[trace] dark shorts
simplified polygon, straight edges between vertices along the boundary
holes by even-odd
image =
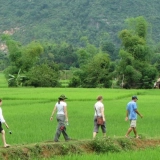
[[[3,128],[2,127],[2,123],[0,121],[0,132],[2,132]]]
[[[94,132],[98,133],[99,129],[100,126],[101,128],[103,133],[106,133],[106,125],[105,121],[103,125],[98,125],[96,119],[96,117],[94,117],[94,128],[93,132]]]

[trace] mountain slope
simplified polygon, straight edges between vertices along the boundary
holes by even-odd
[[[124,21],[127,17],[128,18],[140,16],[144,16],[148,22],[152,25],[151,31],[153,40],[158,41],[160,37],[159,33],[160,31],[160,24],[159,19],[160,9],[160,1],[156,0],[133,0],[121,0],[123,1],[115,0],[80,0],[49,0],[45,1],[41,0],[8,0],[1,3],[0,10],[0,32],[2,33],[7,30],[12,34],[14,33],[14,37],[18,40],[24,43],[29,42],[33,40],[49,40],[58,42],[63,41],[67,41],[74,44],[80,45],[80,39],[82,36],[86,36],[89,38],[90,42],[99,45],[100,42],[106,40],[111,40],[115,43],[119,42],[118,36],[118,32],[125,28]]]

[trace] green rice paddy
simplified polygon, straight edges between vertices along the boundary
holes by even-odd
[[[114,89],[101,89],[97,88],[93,89],[75,88],[7,88],[6,82],[2,74],[0,74],[0,96],[3,100],[2,108],[4,117],[10,128],[8,130],[3,126],[6,132],[6,139],[9,144],[14,145],[19,145],[42,142],[53,140],[57,124],[55,116],[53,121],[50,121],[50,116],[54,106],[58,98],[61,94],[65,94],[67,98],[68,109],[69,125],[67,127],[67,131],[70,137],[77,140],[88,139],[92,139],[94,108],[94,104],[98,95],[102,95],[104,98],[105,113],[107,125],[107,136],[112,137],[110,138],[124,137],[125,134],[129,126],[129,122],[125,122],[126,109],[126,105],[131,99],[131,95],[137,95],[139,100],[137,102],[139,112],[144,116],[142,119],[138,116],[137,125],[137,130],[139,134],[147,138],[160,138],[159,116],[160,110],[160,90],[156,89],[150,90],[136,90]],[[155,149],[150,149],[139,151],[118,153],[114,154],[111,153],[102,155],[97,155],[93,154],[89,155],[75,155],[63,157],[64,160],[71,159],[75,159],[79,160],[81,158],[95,160],[101,158],[102,160],[107,158],[111,160],[114,159],[145,159],[149,159],[153,158],[155,160],[160,151],[159,146]],[[102,137],[101,129],[97,136],[98,137]],[[61,136],[59,141],[64,141],[63,137]],[[10,129],[13,134],[8,134]],[[55,159],[61,159],[61,156]],[[2,145],[2,141],[0,141],[0,145]],[[131,136],[135,136],[132,133]]]

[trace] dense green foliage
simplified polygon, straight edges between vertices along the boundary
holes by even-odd
[[[81,69],[74,73],[74,75],[70,82],[69,86],[74,87],[81,87],[79,86],[86,88],[91,88],[102,87],[109,88],[111,85],[109,76],[109,72],[110,60],[107,54],[105,53],[99,53],[94,56],[94,57],[89,60],[87,64],[83,65],[83,67],[81,67]]]
[[[91,43],[98,46],[101,42],[109,38],[115,44],[119,43],[118,39],[117,34],[124,26],[124,20],[128,18],[140,16],[144,16],[152,27],[151,31],[153,38],[155,42],[159,41],[160,35],[159,36],[160,29],[159,24],[160,4],[159,0],[138,0],[134,1],[130,0],[125,1],[113,0],[115,1],[107,0],[91,0],[93,1],[85,0],[47,0],[48,1],[40,0],[8,0],[2,2],[0,8],[0,13],[1,17],[0,22],[0,31],[2,32],[7,30],[11,31],[13,29],[15,32],[14,37],[19,41],[26,43],[28,43],[33,40],[40,40],[53,41],[53,40],[57,42],[66,41],[70,43],[75,44],[81,45],[80,38],[84,36],[88,37]]]
[[[150,64],[151,55],[152,51],[150,50],[148,45],[146,41],[147,33],[147,24],[143,17],[137,17],[137,18],[130,20],[130,22],[134,22],[134,26],[132,23],[132,30],[122,30],[119,35],[120,39],[121,39],[123,48],[120,51],[120,57],[121,57],[118,70],[119,76],[119,83],[122,82],[122,87],[129,88],[151,88],[153,87],[153,83],[154,81],[157,76],[157,71],[155,67]],[[122,81],[123,77],[124,79],[123,83]]]
[[[47,87],[51,87],[60,86],[59,81],[62,77],[60,73],[64,73],[59,70],[64,70],[68,69],[74,75],[68,79],[70,79],[69,86],[72,87],[76,87],[93,88],[100,87],[110,88],[113,83],[113,79],[117,78],[119,87],[132,88],[152,88],[155,80],[157,78],[159,66],[159,61],[155,61],[156,55],[149,47],[146,40],[147,31],[146,22],[143,17],[138,17],[133,19],[136,23],[134,30],[129,30],[125,29],[120,32],[119,36],[122,42],[122,46],[118,56],[122,59],[118,60],[111,61],[111,55],[109,55],[108,51],[102,47],[98,48],[93,45],[89,43],[87,37],[83,37],[83,43],[84,47],[76,48],[66,43],[57,44],[55,43],[42,43],[35,41],[23,46],[18,42],[14,40],[9,36],[3,34],[2,39],[6,44],[8,48],[8,59],[2,63],[3,65],[9,61],[8,66],[5,70],[5,75],[8,80],[10,86],[24,86]],[[66,76],[62,80],[66,80]],[[121,83],[122,79],[124,82]],[[114,53],[114,50],[111,51]],[[114,48],[113,46],[110,48]]]
[[[3,36],[3,39],[6,43],[8,48],[9,54],[9,58],[10,62],[9,65],[5,70],[5,75],[9,86],[25,86],[46,87],[53,87],[58,86],[59,71],[58,68],[57,64],[53,62],[50,63],[51,59],[48,60],[46,55],[45,60],[43,60],[43,56],[40,56],[45,53],[44,50],[43,46],[39,43],[34,41],[29,44],[25,46],[22,46],[17,42],[11,39],[11,37],[7,36]]]
[[[103,0],[90,2],[89,0],[76,1],[70,0],[63,1],[59,0],[45,2],[40,0],[34,0],[20,1],[17,0],[13,1],[8,1],[3,3],[0,11],[2,18],[0,32],[11,34],[12,38],[6,35],[2,36],[1,42],[6,43],[8,51],[0,52],[0,70],[5,70],[5,74],[10,86],[19,86],[52,87],[60,86],[61,74],[65,70],[69,70],[73,76],[67,79],[70,87],[85,87],[89,88],[102,87],[108,88],[113,86],[113,80],[118,83],[116,87],[133,88],[152,88],[154,83],[160,74],[160,50],[158,38],[159,34],[155,33],[158,29],[158,25],[155,26],[159,12],[158,7],[160,4],[157,0],[149,1],[129,1],[125,2]]]

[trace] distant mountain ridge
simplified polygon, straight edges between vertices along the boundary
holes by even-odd
[[[8,0],[3,2],[0,6],[0,33],[13,30],[14,31],[13,35],[15,39],[23,43],[27,43],[33,40],[52,41],[58,42],[65,41],[77,45],[81,45],[80,38],[84,36],[88,37],[90,42],[96,45],[98,45],[102,42],[100,41],[109,40],[116,44],[119,43],[118,32],[124,29],[124,20],[127,18],[142,16],[144,16],[151,25],[152,38],[154,42],[158,42],[160,38],[160,8],[160,1],[158,0],[103,0],[46,0],[48,1],[40,0]]]

